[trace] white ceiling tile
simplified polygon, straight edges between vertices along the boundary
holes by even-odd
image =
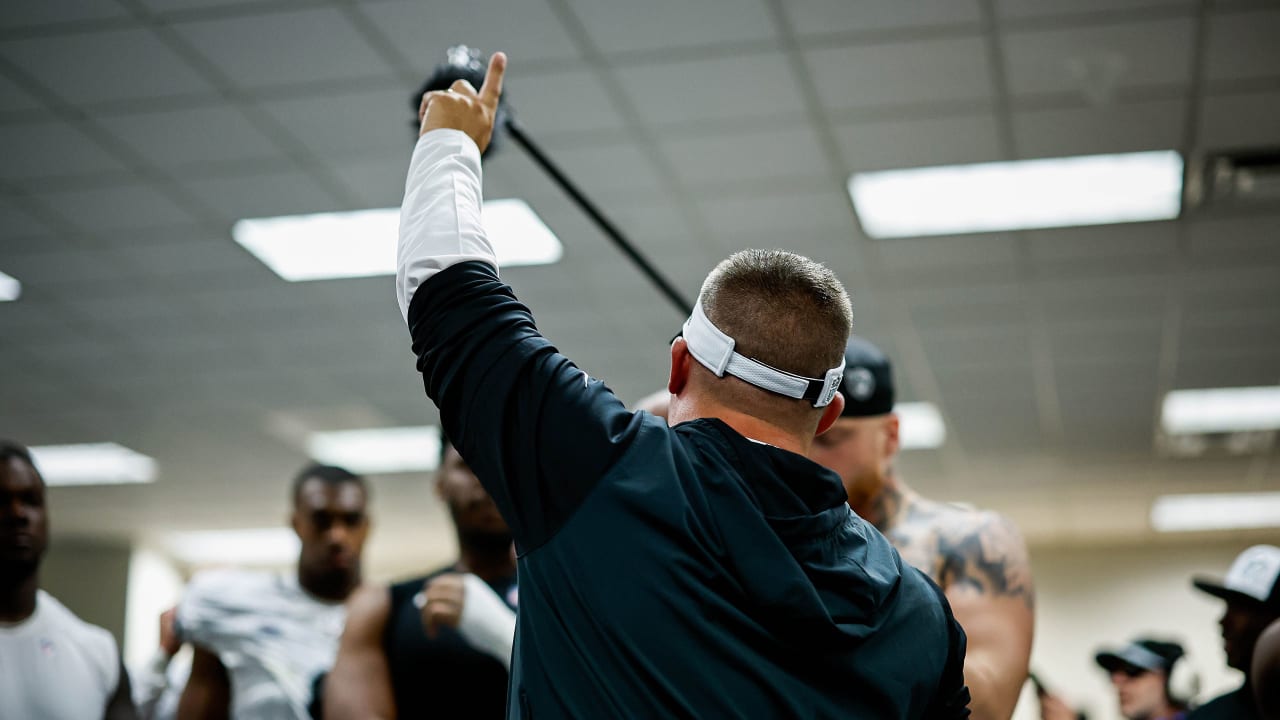
[[[1082,260],[1113,261],[1130,255],[1149,260],[1168,257],[1176,251],[1177,237],[1177,225],[1173,222],[1138,223],[1026,231],[1031,259],[1037,262],[1052,265]]]
[[[1001,232],[947,237],[906,238],[878,241],[876,246],[878,255],[886,269],[897,272],[932,266],[956,267],[970,265],[1016,265],[1018,257],[1016,241],[1013,236]]]
[[[197,178],[185,180],[184,185],[221,214],[229,224],[239,219],[330,211],[341,209],[337,200],[333,197],[309,175],[295,171],[283,171],[241,176]]]
[[[574,70],[522,75],[513,60],[510,74],[504,79],[504,94],[521,124],[536,141],[546,137],[568,135],[572,140],[582,131],[621,130],[627,125],[595,73],[584,70]]]
[[[0,152],[6,160],[0,164],[0,179],[17,180],[83,175],[124,170],[122,164],[76,128],[61,121],[49,121],[38,123],[25,123],[0,126]]]
[[[1255,266],[1269,264],[1280,267],[1280,244],[1276,240],[1280,230],[1280,214],[1263,214],[1250,216],[1215,218],[1192,216],[1187,224],[1188,238],[1188,249],[1192,257],[1201,259],[1206,262],[1222,262]]]
[[[211,94],[213,90],[199,75],[149,31],[141,29],[128,29],[85,34],[74,34],[0,42],[0,55],[12,61],[62,99],[73,104]]]
[[[651,0],[641,3],[602,3],[591,0],[572,0],[571,6],[587,30],[596,47],[606,54],[767,40],[774,39],[774,28],[763,0],[704,0],[695,4],[676,0]]]
[[[408,158],[417,135],[412,125],[416,112],[409,107],[412,89],[391,85],[385,88],[349,93],[329,93],[313,97],[263,101],[259,105],[289,132],[300,140],[316,155],[345,157],[399,150]]]
[[[1280,77],[1280,14],[1280,10],[1273,9],[1266,11],[1211,15],[1205,61],[1205,76],[1210,81],[1229,79]]]
[[[824,107],[836,110],[894,105],[927,104],[988,99],[993,93],[985,40],[978,36],[846,47],[812,49],[804,51],[805,59]],[[766,96],[770,103],[780,100],[771,92]],[[772,87],[767,83],[761,82],[760,87]]]
[[[1009,17],[1033,17],[1100,13],[1098,12],[1133,10],[1148,8],[1193,8],[1196,0],[997,0],[997,7],[1000,14]]]
[[[782,192],[766,195],[730,195],[701,199],[699,206],[712,232],[725,240],[732,242],[736,237],[774,234],[781,245],[785,246],[788,235],[793,231],[813,229],[834,231],[851,226],[851,213],[846,195],[837,192],[790,194]]]
[[[1018,283],[999,284],[985,284],[969,287],[954,287],[940,288],[918,287],[906,289],[900,292],[899,296],[906,305],[914,324],[928,331],[935,329],[959,326],[1012,325],[1026,320],[1025,293]]]
[[[163,194],[148,185],[113,185],[106,187],[45,193],[36,196],[72,223],[87,232],[184,224],[193,221],[189,214]]]
[[[857,122],[836,125],[833,130],[842,151],[846,165],[854,171],[864,171],[994,161],[1008,159],[1002,151],[994,115],[984,115]]]
[[[1087,99],[1093,96],[1107,98],[1114,90],[1142,86],[1188,86],[1191,78],[1193,22],[1189,19],[1172,19],[1147,22],[1116,24],[1041,31],[1017,31],[1008,33],[1005,39],[1005,64],[1010,90],[1016,95],[1034,95],[1050,93],[1071,93]]]
[[[1280,116],[1280,91],[1227,95],[1213,95],[1204,97],[1196,146],[1209,150],[1247,148],[1253,146],[1280,145],[1280,123],[1275,122],[1275,118]]]
[[[38,238],[47,237],[52,233],[51,229],[25,211],[10,202],[0,199],[0,238],[5,238],[4,247],[11,252],[15,244],[10,242],[8,238],[29,237]]]
[[[778,52],[709,60],[624,67],[617,70],[617,78],[642,119],[649,124],[659,127],[678,123],[699,123],[750,118],[783,118],[799,116],[803,110],[802,100],[787,62]]]
[[[660,141],[662,149],[682,183],[687,187],[749,181],[775,181],[790,178],[824,175],[827,165],[815,131],[804,124],[780,130],[740,132],[725,132],[703,136],[664,136]]]
[[[1065,109],[1017,111],[1013,113],[1013,128],[1018,155],[1023,158],[1050,157],[1177,148],[1183,146],[1187,113],[1185,101],[1162,101],[1148,103],[1084,107]]]
[[[43,105],[26,91],[6,77],[0,75],[0,112],[7,113],[38,109]]]
[[[41,25],[64,22],[89,21],[126,18],[128,14],[124,8],[114,3],[103,2],[99,0],[59,0],[55,3],[44,0],[7,0],[4,4],[4,12],[0,14],[0,27],[11,28]]]
[[[397,207],[403,198],[409,161],[409,150],[398,152],[328,160],[326,163],[342,183],[353,192],[369,207]],[[486,181],[489,175],[486,167]]]
[[[240,112],[233,107],[213,106],[201,108],[106,117],[99,119],[98,123],[143,157],[148,164],[167,169],[182,168],[200,164],[219,165],[254,159],[283,159],[283,153]]]
[[[528,0],[514,3],[501,0],[471,0],[455,3],[428,3],[417,0],[405,0],[400,2],[363,3],[360,8],[393,43],[394,47],[426,77],[436,65],[445,62],[447,48],[464,43],[487,53],[502,50],[508,54],[513,72],[518,71],[521,61],[577,59],[578,53],[573,42],[545,0]]]
[[[175,24],[173,28],[178,34],[219,67],[230,80],[240,87],[257,88],[339,79],[360,79],[390,75],[392,71],[365,39],[337,9],[321,8],[275,14],[258,15]]]
[[[572,180],[583,188],[588,188],[592,197],[625,196],[652,196],[660,193],[663,185],[647,153],[636,143],[627,143],[587,146],[571,150],[558,150],[553,157]]]
[[[977,0],[957,0],[933,3],[901,2],[897,0],[863,0],[857,3],[844,0],[790,0],[782,5],[798,35],[820,35],[849,32],[870,32],[880,30],[952,25],[977,25],[981,20],[981,11]]]
[[[154,12],[168,12],[238,5],[247,9],[257,5],[271,5],[275,0],[139,0]],[[324,0],[292,0],[292,4],[320,4]]]

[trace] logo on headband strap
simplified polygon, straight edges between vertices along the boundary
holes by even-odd
[[[823,378],[817,379],[796,375],[770,366],[735,352],[735,341],[716,327],[704,314],[700,298],[682,331],[688,348],[696,360],[719,377],[729,374],[759,388],[790,398],[810,400],[815,407],[825,407],[832,401],[843,377],[844,361],[837,367],[828,370]]]

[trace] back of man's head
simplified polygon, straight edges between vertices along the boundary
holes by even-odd
[[[699,295],[703,310],[713,325],[735,340],[735,352],[774,368],[808,378],[820,378],[842,362],[845,345],[853,327],[850,301],[842,284],[829,269],[803,256],[780,250],[745,250],[730,256],[709,273]],[[717,380],[709,371],[705,375],[715,381],[707,387],[717,400],[727,406],[787,425],[814,423],[822,411],[809,400],[788,398],[760,389],[728,375]]]

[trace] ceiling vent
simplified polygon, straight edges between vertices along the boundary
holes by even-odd
[[[1244,149],[1211,153],[1188,167],[1186,201],[1191,206],[1205,209],[1238,208],[1280,204],[1280,147],[1258,149]]]

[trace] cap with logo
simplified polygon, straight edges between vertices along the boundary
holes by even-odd
[[[1109,672],[1116,672],[1131,668],[1147,671],[1158,671],[1168,673],[1179,658],[1185,654],[1183,648],[1177,643],[1155,640],[1148,638],[1138,638],[1118,649],[1100,651],[1095,656],[1096,663]]]
[[[1193,579],[1193,585],[1199,590],[1226,600],[1244,601],[1280,611],[1280,547],[1268,545],[1257,545],[1247,549],[1236,558],[1224,579],[1220,581],[1204,578]]]
[[[888,414],[893,410],[895,397],[892,368],[887,357],[877,346],[859,336],[852,336],[846,346],[843,376],[839,388],[846,401],[842,414],[845,417],[868,417]]]

